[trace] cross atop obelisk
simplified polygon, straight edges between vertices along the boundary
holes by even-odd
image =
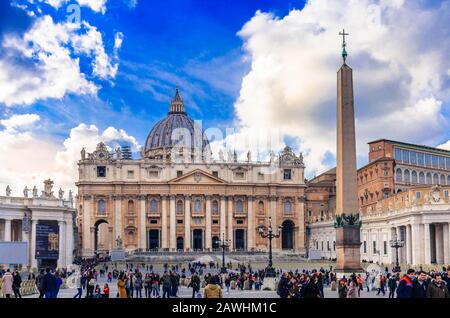
[[[342,48],[343,48],[342,52],[343,62],[345,65],[347,56],[348,55],[346,49],[346,45],[345,36],[350,34],[348,33],[346,33],[344,28],[343,31],[338,34],[341,35],[342,35],[343,39]]]

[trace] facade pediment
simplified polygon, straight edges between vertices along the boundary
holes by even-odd
[[[214,176],[206,172],[199,169],[197,169],[182,176],[171,180],[167,183],[172,184],[224,184],[227,182],[226,181],[220,178]]]

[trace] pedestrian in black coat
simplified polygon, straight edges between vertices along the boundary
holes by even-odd
[[[420,271],[416,279],[413,280],[413,298],[426,298],[426,294],[429,283],[427,280],[427,275],[424,271]]]
[[[49,268],[48,269],[47,267],[45,276],[43,278],[42,287],[45,298],[56,298],[57,284],[57,279],[51,272]]]

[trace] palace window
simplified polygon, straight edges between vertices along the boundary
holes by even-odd
[[[426,184],[432,184],[432,177],[431,173],[428,172],[426,175]]]
[[[292,173],[291,169],[284,169],[284,180],[291,180],[292,178],[291,173]]]
[[[450,185],[450,175],[448,175],[447,178],[447,185]]]
[[[439,184],[439,178],[438,174],[434,174],[433,177],[433,184]]]
[[[416,199],[421,199],[421,192],[416,192]]]
[[[444,175],[440,175],[440,179],[439,184],[441,185],[445,185],[446,183],[445,176]]]
[[[134,214],[134,202],[133,200],[129,200],[128,203],[128,214]]]
[[[214,171],[213,170],[212,175],[217,178],[219,177],[218,172],[219,171]]]
[[[98,210],[97,208],[98,215],[105,215],[106,213],[106,203],[104,199],[100,199],[98,202]]]
[[[447,157],[446,160],[446,169],[449,170],[450,170],[450,157]]]
[[[284,203],[284,213],[291,213],[292,211],[292,204],[290,200],[286,200]]]
[[[419,184],[425,184],[425,176],[424,172],[420,172],[419,175]]]
[[[411,151],[410,154],[410,160],[411,164],[414,164],[414,166],[417,162],[417,153],[413,151]]]
[[[183,214],[183,202],[182,200],[178,200],[176,205],[176,209],[178,214]]]
[[[177,171],[177,177],[181,177],[183,174],[183,172],[181,171]]]
[[[449,191],[447,190],[444,191],[444,196],[445,198],[449,198]]]
[[[133,179],[134,177],[134,170],[128,170],[127,173],[127,178],[129,179]]]
[[[386,255],[387,255],[387,241],[383,241],[383,254]]]
[[[183,220],[182,219],[178,219],[177,222],[177,224],[183,224]]]
[[[213,219],[212,224],[216,225],[220,223],[219,222],[218,220],[214,220]]]
[[[258,206],[258,213],[262,215],[264,214],[264,203],[263,201],[259,201]]]
[[[434,155],[432,157],[432,164],[433,168],[438,168],[439,166],[439,157]]]
[[[425,165],[429,167],[432,165],[432,156],[429,154],[425,154]]]
[[[418,182],[418,178],[417,173],[416,171],[412,171],[411,176],[411,181],[413,184],[417,184]]]
[[[445,158],[443,157],[439,157],[439,168],[441,169],[445,169]]]
[[[396,182],[402,182],[402,171],[399,167],[396,171]]]
[[[215,200],[212,202],[212,206],[211,211],[212,209],[212,214],[218,214],[219,212],[219,204],[217,200]]]
[[[245,178],[245,173],[243,172],[235,172],[235,179],[242,180]]]
[[[409,151],[407,150],[402,150],[402,159],[403,163],[409,163],[410,161],[409,155]]]
[[[158,203],[156,199],[152,199],[150,202],[150,212],[153,213],[157,213],[158,211]]]
[[[407,168],[404,172],[404,183],[409,183],[411,182],[410,177],[410,173],[408,169]]]
[[[395,151],[394,156],[395,160],[401,162],[402,159],[401,154],[402,156],[401,149],[397,148],[396,148],[395,147]]]
[[[330,243],[331,242],[327,241],[327,251],[328,251],[332,250],[330,248]]]
[[[373,241],[373,254],[377,254],[377,250],[376,241]]]
[[[243,220],[238,220],[237,219],[236,224],[241,225],[244,223]]]
[[[235,209],[236,213],[242,213],[244,212],[243,205],[243,201],[239,199],[235,202]]]
[[[201,200],[197,199],[196,201],[195,199],[194,208],[194,212],[199,213],[203,212],[202,211],[202,207]]]
[[[154,219],[152,219],[151,221],[150,219],[150,224],[158,224],[158,220]]]
[[[97,166],[97,177],[101,178],[105,178],[106,176],[106,167],[104,166]]]
[[[424,154],[422,153],[418,153],[417,156],[418,165],[422,165],[421,166],[425,165],[425,163]]]
[[[149,178],[154,179],[160,178],[159,177],[159,172],[155,170],[151,170],[150,172],[149,170]]]
[[[336,251],[336,243],[337,242],[333,241],[333,251]]]
[[[363,253],[367,253],[367,243],[365,240],[363,243]]]

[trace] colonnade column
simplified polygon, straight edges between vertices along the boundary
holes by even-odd
[[[167,249],[169,245],[168,239],[168,235],[167,230],[168,232],[167,219],[167,205],[168,197],[166,196],[162,196],[162,202],[161,209],[162,207],[161,220],[161,248],[163,249]]]
[[[73,224],[73,220],[71,215],[70,219],[66,219],[66,226],[65,230],[66,242],[66,252],[65,250],[66,256],[66,265],[72,264],[73,262],[74,239]]]
[[[190,251],[191,249],[191,213],[190,209],[191,205],[191,197],[189,196],[185,196],[185,233],[184,237],[185,245],[185,251]]]
[[[305,203],[305,198],[301,196],[298,200],[297,219],[296,230],[296,239],[294,243],[294,247],[296,251],[303,251],[309,247],[305,247],[305,224],[304,220],[305,212],[305,207],[304,201]],[[333,246],[331,244],[331,251],[334,252],[333,250]],[[333,242],[330,243],[333,244]]]
[[[435,224],[435,241],[436,259],[436,263],[439,264],[443,264],[444,262],[444,252],[443,239],[444,241],[443,232],[443,226],[440,224]]]
[[[411,225],[406,225],[406,240],[405,244],[406,252],[406,263],[408,264],[412,264],[412,253],[411,246],[412,248],[411,231]]]
[[[220,239],[222,239],[222,235],[226,236],[226,198],[225,196],[221,196],[220,199]]]
[[[411,227],[411,241],[412,259],[412,263],[413,265],[417,265],[421,263],[423,263],[421,255],[421,251],[423,250],[421,247],[421,242],[420,237],[421,239],[420,232],[420,226],[416,224],[412,224]]]
[[[444,258],[444,262],[445,264],[449,264],[450,262],[450,228],[449,223],[445,223],[444,225],[443,223],[443,238]]]
[[[61,269],[65,267],[65,253],[66,249],[65,242],[65,222],[63,221],[58,221],[59,231],[59,249],[57,265],[58,268]]]
[[[32,219],[32,227],[30,235],[30,247],[31,253],[30,258],[31,268],[38,268],[38,266],[36,258],[36,236],[37,224],[39,220],[35,219]]]
[[[175,212],[176,214],[175,207],[175,199],[176,199],[174,195],[170,195],[170,211],[169,220],[170,218],[169,225],[169,246],[171,251],[176,251],[176,217]]]
[[[427,223],[423,225],[424,227],[423,235],[424,245],[424,263],[427,264],[431,264],[431,250],[430,231],[430,225],[431,224]]]
[[[205,247],[208,251],[212,249],[212,245],[211,226],[211,198],[212,197],[208,196],[206,198],[206,207],[205,224],[206,228],[205,235],[206,236],[205,241]]]
[[[233,198],[232,196],[228,196],[228,239],[230,242],[230,250],[234,250],[234,246],[233,229]]]
[[[248,242],[247,249],[250,251],[255,248],[255,229],[254,220],[253,205],[254,201],[252,196],[248,196],[248,216],[247,221],[248,227]]]
[[[8,218],[6,219],[5,220],[5,228],[4,241],[7,242],[11,242],[12,238],[11,237],[11,224],[12,220]]]
[[[147,221],[146,213],[147,215],[146,206],[146,196],[140,196],[140,207],[139,222],[140,226],[139,235],[139,244],[138,248],[141,248],[145,250],[147,249],[147,234],[146,219]]]

